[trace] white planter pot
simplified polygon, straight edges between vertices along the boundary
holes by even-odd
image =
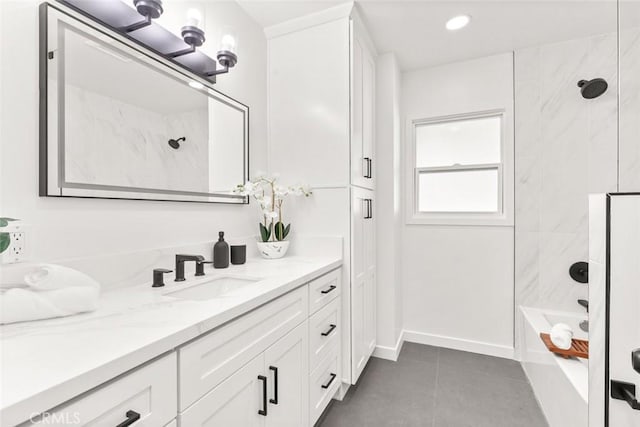
[[[258,241],[257,244],[258,250],[263,258],[268,259],[278,259],[283,257],[287,252],[289,247],[290,241],[262,242]]]

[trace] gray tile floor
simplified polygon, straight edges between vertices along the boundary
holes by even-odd
[[[409,343],[405,343],[397,362],[371,358],[357,385],[351,388],[342,402],[334,401],[315,427],[376,427],[399,426],[434,427],[547,427],[546,422],[520,364],[510,360],[440,348]]]

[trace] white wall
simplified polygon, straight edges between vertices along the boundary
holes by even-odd
[[[377,213],[376,234],[378,240],[377,251],[377,345],[375,356],[394,358],[402,328],[402,290],[400,274],[400,260],[401,238],[400,234],[401,214],[401,149],[401,132],[400,105],[401,73],[395,55],[388,53],[377,57],[376,70],[376,131],[375,164]]]
[[[404,314],[405,340],[511,357],[513,352],[513,226],[435,226],[402,224],[402,262]],[[513,120],[512,54],[509,53],[427,69],[404,73],[402,77],[402,109],[404,120],[418,119],[496,109],[505,109],[505,123]],[[411,191],[405,184],[402,192],[404,197],[410,197]],[[405,150],[410,145],[405,130],[403,146]],[[507,131],[506,143],[512,143],[512,135]]]
[[[38,193],[38,0],[0,1],[0,58],[2,65],[0,107],[3,113],[0,133],[1,157],[0,197],[3,203],[0,215],[21,218],[32,227],[27,238],[33,260],[47,260],[114,253],[177,245],[216,239],[218,230],[225,230],[229,236],[257,235],[255,206],[234,206],[210,204],[140,201],[39,198]],[[241,40],[238,65],[227,75],[220,76],[216,88],[251,107],[250,123],[251,165],[252,170],[266,170],[266,40],[260,27],[233,1],[205,3],[168,1],[165,5],[165,21],[172,21],[178,28],[184,20],[187,7],[199,6],[204,11],[205,29],[212,42],[203,49],[211,54],[217,50],[216,33],[222,23],[234,26]]]

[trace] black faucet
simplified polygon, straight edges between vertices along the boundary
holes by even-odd
[[[577,299],[578,304],[585,308],[588,314],[589,310],[589,305],[588,301],[583,299],[579,299],[578,301]]]
[[[196,264],[200,263],[204,263],[205,261],[204,257],[200,255],[193,255],[177,254],[175,258],[176,259],[175,274],[175,281],[179,282],[185,280],[184,273],[184,265],[185,261],[192,261],[196,262]]]
[[[196,261],[196,271],[195,276],[204,276],[205,274],[204,269],[204,265],[207,264],[211,264],[214,262],[212,261],[206,261],[202,260],[204,261]]]
[[[153,270],[153,280],[152,287],[162,287],[165,285],[163,281],[163,275],[167,273],[171,273],[173,271],[166,269],[162,268],[158,268]]]

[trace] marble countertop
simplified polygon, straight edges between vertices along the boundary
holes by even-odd
[[[187,281],[178,285],[167,275],[164,288],[152,288],[150,283],[106,292],[102,294],[100,308],[95,312],[62,318],[20,323],[0,327],[0,363],[1,367],[0,400],[0,425],[13,425],[26,420],[33,414],[48,410],[74,397],[177,347],[186,342],[281,295],[306,283],[311,279],[339,267],[343,261],[336,257],[312,257],[293,256],[278,260],[248,259],[247,264],[222,270],[207,269],[205,277],[193,278],[193,264],[186,267]],[[260,280],[228,295],[204,301],[183,300],[164,295],[181,288],[227,276],[255,278]]]

